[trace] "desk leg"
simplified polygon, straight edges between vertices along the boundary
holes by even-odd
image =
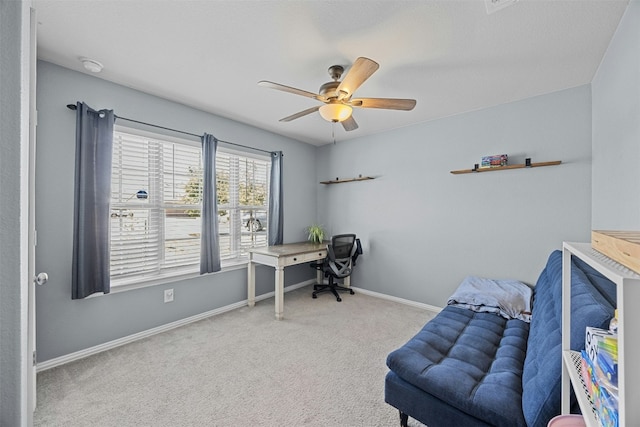
[[[250,261],[249,261],[248,266],[248,278],[247,282],[248,290],[248,306],[252,307],[255,306],[255,263]]]
[[[343,283],[342,286],[348,288],[350,288],[350,278],[351,276],[349,275],[343,279]],[[350,267],[353,267],[353,265],[350,265]]]
[[[284,289],[284,267],[278,266],[275,270],[275,316],[276,320],[282,320],[283,318]]]

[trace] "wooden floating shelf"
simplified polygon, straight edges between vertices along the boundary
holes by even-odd
[[[533,163],[529,166],[522,164],[509,165],[505,166],[497,167],[490,168],[490,167],[485,168],[471,169],[458,170],[450,171],[450,173],[455,174],[463,174],[481,172],[488,172],[505,170],[512,169],[518,169],[523,168],[534,167],[553,166],[561,164],[561,161],[552,161]]]
[[[366,176],[361,176],[356,178],[352,178],[340,179],[336,178],[336,180],[322,181],[319,183],[324,184],[337,184],[351,182],[369,180],[375,179],[374,177]]]

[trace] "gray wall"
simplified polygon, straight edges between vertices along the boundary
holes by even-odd
[[[362,175],[377,176],[374,180],[318,187],[320,220],[332,234],[353,231],[362,239],[365,253],[354,272],[352,285],[391,295],[442,307],[451,293],[466,275],[517,279],[534,284],[551,250],[560,248],[563,240],[584,241],[589,240],[591,199],[591,98],[589,85],[405,128],[384,134],[323,146],[318,151],[318,181]],[[535,161],[563,160],[558,166],[457,175],[450,174],[450,170],[469,169],[484,155],[508,154],[510,163],[523,163],[526,156]],[[357,110],[356,114],[397,114],[401,113]]]
[[[80,100],[95,108],[112,108],[118,115],[195,133],[210,132],[220,139],[267,150],[282,150],[284,154],[284,188],[285,242],[305,240],[304,228],[316,220],[316,197],[314,147],[120,86],[106,81],[45,62],[38,62],[38,109],[39,113],[36,192],[37,204],[36,224],[38,229],[37,270],[49,272],[49,283],[37,289],[37,344],[39,361],[48,360],[246,299],[246,269],[214,274],[188,280],[81,300],[71,300],[71,274],[75,129],[75,114],[65,106]],[[257,295],[274,290],[273,268],[259,267],[257,273]],[[286,286],[314,277],[314,272],[305,265],[286,270]],[[174,288],[175,302],[163,304],[163,290]]]
[[[592,224],[594,229],[607,229],[640,230],[640,47],[640,0],[631,0],[592,83],[593,111],[593,167]]]
[[[28,153],[29,117],[29,2],[3,1],[0,6],[0,212],[0,426],[27,426],[31,417],[27,407],[27,351],[27,285],[28,281],[27,256],[27,228],[28,218],[26,209],[28,193],[24,191],[28,178],[28,172],[25,167]]]
[[[81,301],[70,300],[74,116],[64,105],[80,99],[97,108],[114,108],[117,114],[196,132],[209,131],[222,139],[285,152],[285,242],[304,240],[304,227],[317,219],[332,233],[355,231],[363,240],[365,252],[353,276],[355,286],[441,307],[463,277],[470,274],[535,282],[550,250],[560,247],[562,240],[588,241],[590,228],[638,228],[640,199],[638,192],[638,107],[640,100],[639,2],[632,0],[593,84],[431,122],[383,134],[316,148],[46,63],[39,63],[38,101],[40,114],[37,188],[39,241],[37,269],[50,272],[50,284],[37,290],[39,360],[46,360],[244,299],[246,272],[236,271],[169,285],[177,291],[174,304],[162,304],[164,285]],[[510,162],[562,160],[561,166],[465,175],[450,175],[449,170],[469,168],[484,155],[509,153]],[[317,183],[322,180],[360,175],[376,175],[376,180],[327,186]],[[258,294],[272,290],[273,280],[270,269],[258,269]],[[304,268],[286,270],[288,285],[310,277]],[[359,114],[393,114],[369,110]],[[593,174],[592,169],[592,110],[593,114]]]

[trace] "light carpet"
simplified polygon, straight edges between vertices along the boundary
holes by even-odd
[[[387,354],[405,343],[433,316],[433,312],[356,292],[356,295],[343,294],[342,302],[337,302],[331,294],[320,294],[316,300],[312,298],[310,286],[285,293],[285,320],[274,321],[274,298],[259,301],[254,308],[244,307],[138,341],[39,373],[37,377],[37,406],[33,425],[50,427],[165,426],[399,426],[398,411],[384,402],[384,379],[387,369],[385,362]],[[422,426],[411,419],[410,426]]]

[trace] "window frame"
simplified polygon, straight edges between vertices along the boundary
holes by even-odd
[[[111,293],[170,283],[177,281],[191,279],[204,276],[199,273],[199,264],[180,268],[156,269],[159,273],[152,275],[146,273],[111,279]],[[140,137],[197,147],[202,147],[200,142],[168,135],[120,125],[114,125],[114,133],[119,132]],[[269,156],[256,154],[224,147],[218,146],[217,152],[245,158],[254,159],[265,162],[267,166],[266,179],[266,201],[264,206],[253,207],[257,209],[262,208],[266,210],[268,219],[268,209],[271,160]],[[221,258],[221,270],[216,273],[231,271],[246,268],[248,261],[248,254],[240,254],[234,257]],[[234,246],[239,245],[242,233],[242,221],[239,217],[240,228],[234,232]],[[158,201],[156,209],[164,211],[166,218],[167,201]],[[252,247],[263,247],[268,245],[268,226],[263,243]],[[163,251],[164,240],[164,235],[157,247],[158,252]],[[239,212],[247,207],[238,205],[234,208]],[[193,208],[201,209],[202,203],[198,206],[193,204]],[[218,210],[222,210],[227,205],[219,205]],[[127,203],[118,203],[119,209]],[[165,230],[161,229],[158,234],[163,235]],[[114,209],[110,202],[110,210]],[[233,193],[236,199],[238,194]]]
[[[230,204],[218,204],[218,211],[225,210],[234,210],[238,211],[233,215],[233,230],[230,231],[234,238],[232,241],[233,251],[237,252],[236,256],[231,258],[224,257],[221,250],[221,265],[241,263],[245,266],[248,261],[248,252],[242,253],[247,246],[242,244],[242,236],[253,232],[250,230],[244,231],[245,226],[242,217],[242,211],[252,210],[253,211],[265,211],[265,217],[268,222],[269,208],[268,204],[269,200],[271,159],[269,155],[262,155],[219,146],[217,151],[228,155],[247,159],[251,159],[264,162],[266,167],[265,176],[265,205],[242,205],[239,197],[241,184],[239,180],[235,181],[231,179],[229,185],[235,191],[230,191]],[[251,245],[248,247],[264,247],[268,246],[268,224],[264,224],[267,226],[267,232],[259,235],[263,236],[264,244],[256,245]],[[229,167],[235,170],[240,177],[240,169],[239,164]]]

